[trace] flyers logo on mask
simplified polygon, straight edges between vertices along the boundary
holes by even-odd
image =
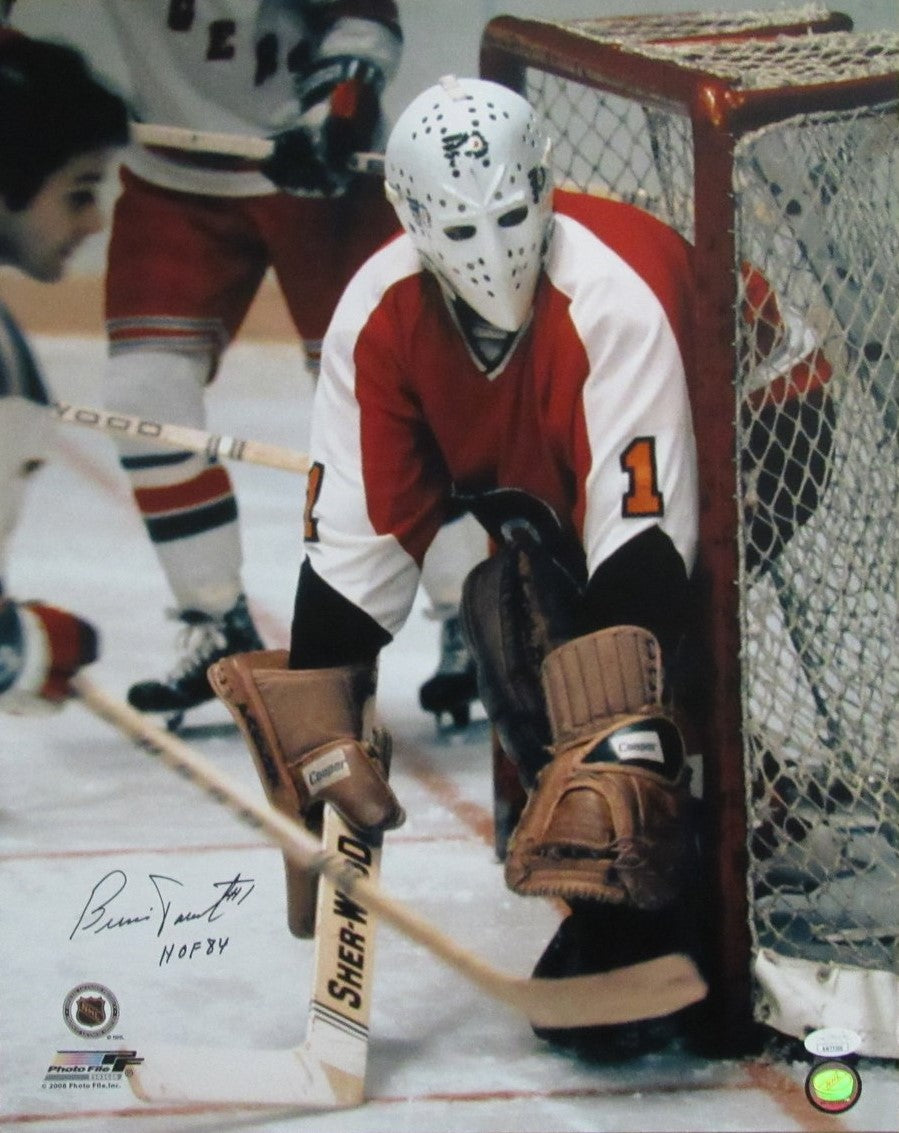
[[[442,142],[443,153],[449,164],[454,177],[460,176],[457,164],[460,157],[465,157],[486,162],[489,156],[489,143],[479,131],[463,132],[447,135]]]

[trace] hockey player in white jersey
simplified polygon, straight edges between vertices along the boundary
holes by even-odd
[[[355,268],[396,226],[370,178],[348,176],[343,167],[351,150],[376,146],[381,128],[380,95],[399,59],[401,38],[393,0],[368,0],[364,3],[259,0],[108,0],[104,6],[127,71],[129,105],[136,120],[212,132],[262,136],[289,135],[288,158],[274,171],[293,191],[280,191],[271,178],[247,162],[132,145],[124,159],[109,248],[106,284],[106,315],[110,354],[104,386],[107,408],[202,428],[205,418],[204,391],[216,375],[221,355],[238,331],[266,271],[274,271],[312,367],[317,366],[320,339],[344,283]],[[166,713],[174,724],[185,710],[212,697],[204,672],[211,659],[234,650],[262,646],[244,593],[237,499],[225,467],[196,454],[121,440],[120,459],[172,595],[171,615],[181,623],[176,663],[167,675],[140,681],[129,689],[129,701],[139,709]]]
[[[108,408],[201,427],[205,416],[205,389],[216,374],[222,353],[237,332],[266,271],[273,270],[303,343],[309,368],[316,373],[321,337],[344,285],[358,265],[399,226],[376,178],[350,175],[344,167],[351,152],[383,147],[382,91],[397,69],[402,39],[394,1],[260,0],[107,0],[104,7],[127,71],[129,104],[136,120],[212,132],[275,138],[276,153],[263,169],[251,162],[133,145],[125,157],[109,252],[105,305],[110,349],[105,398]],[[178,660],[168,675],[135,683],[128,697],[138,709],[165,712],[174,723],[183,711],[212,697],[204,670],[217,655],[261,645],[244,592],[237,502],[227,469],[194,454],[121,440],[121,462],[172,594],[172,615],[182,624]],[[455,615],[464,572],[487,548],[470,550],[464,524],[455,525],[449,555],[454,570],[439,562],[426,586],[434,615],[445,621]],[[470,658],[447,652],[436,686],[423,687],[423,703],[435,713],[448,702],[463,715],[475,693]],[[434,689],[443,700],[426,699]]]
[[[92,78],[79,55],[62,47],[36,42],[0,27],[0,263],[12,265],[34,279],[49,283],[59,278],[74,249],[103,225],[97,195],[114,149],[127,143],[128,129],[124,102]],[[90,623],[69,610],[36,598],[19,602],[3,590],[6,558],[30,477],[45,460],[53,424],[46,387],[24,335],[0,302],[0,710],[19,713],[37,712],[60,706],[71,693],[69,682],[79,669],[97,659],[99,636]]]
[[[397,69],[403,39],[394,0],[142,0],[105,0],[129,74],[131,106],[138,120],[217,133],[274,137],[276,153],[261,169],[241,160],[133,146],[125,162],[109,253],[106,312],[110,351],[106,388],[107,408],[203,427],[205,391],[268,269],[273,270],[315,375],[324,330],[345,283],[368,255],[397,229],[378,180],[350,174],[345,166],[353,151],[383,148],[382,91]],[[121,461],[173,596],[173,615],[185,628],[176,665],[165,678],[140,681],[129,690],[130,703],[143,710],[165,712],[174,724],[185,710],[212,697],[204,670],[216,656],[261,645],[243,589],[237,503],[227,469],[200,456],[121,441]],[[458,636],[458,600],[466,568],[486,552],[486,544],[471,546],[471,528],[462,522],[446,532],[443,561],[427,565],[423,582],[442,627],[443,655],[437,674],[422,687],[422,707],[464,722],[475,689],[472,663]]]

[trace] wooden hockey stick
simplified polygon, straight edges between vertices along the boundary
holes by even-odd
[[[365,906],[348,898],[330,877],[321,876],[318,888],[313,983],[307,1027],[306,1046],[317,1053],[326,1066],[335,1091],[345,1105],[356,1105],[363,1101],[368,1050],[374,967],[375,918]],[[323,852],[341,858],[346,869],[354,870],[373,885],[379,881],[383,836],[366,837],[351,829],[335,811],[326,805],[323,838]]]
[[[158,124],[132,123],[131,128],[132,137],[144,145],[240,158],[252,162],[262,162],[271,157],[274,151],[274,142],[268,138],[256,136],[209,132]],[[354,172],[382,175],[384,168],[384,157],[381,153],[359,152],[351,156],[347,163],[347,170]]]
[[[159,443],[206,455],[210,458],[222,457],[302,474],[309,473],[309,460],[307,455],[276,445],[206,432],[192,427],[155,422],[127,414],[56,402],[53,409],[61,421],[108,433],[115,436],[128,437]]]
[[[707,988],[693,961],[683,954],[672,954],[607,972],[556,979],[525,978],[506,974],[464,948],[405,905],[390,896],[341,857],[328,851],[298,824],[267,804],[256,800],[245,787],[226,777],[204,756],[127,705],[107,695],[80,673],[72,682],[84,705],[142,744],[234,812],[244,822],[263,831],[296,865],[330,879],[341,893],[375,913],[402,934],[414,940],[491,997],[526,1016],[534,1025],[554,1028],[605,1025],[670,1014],[705,998]]]
[[[133,1069],[129,1083],[135,1095],[145,1101],[259,1105],[284,1105],[297,1109],[318,1111],[359,1106],[364,1100],[373,981],[375,920],[364,906],[347,898],[327,877],[319,882],[311,999],[305,1041],[297,1047],[267,1050],[196,1046],[140,1046],[141,1064]],[[322,839],[324,852],[342,860],[348,868],[358,870],[374,882],[380,873],[381,839],[368,839],[351,830],[334,810],[326,806]]]

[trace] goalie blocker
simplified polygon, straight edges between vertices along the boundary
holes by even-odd
[[[317,837],[321,830],[322,803],[329,803],[351,827],[365,834],[396,828],[402,824],[406,816],[387,782],[391,741],[386,731],[374,731],[370,742],[362,742],[366,708],[375,693],[375,669],[370,664],[313,670],[289,670],[287,650],[240,653],[216,662],[208,670],[210,685],[232,714],[248,746],[269,801],[282,812],[304,823]],[[288,923],[292,935],[306,939],[314,935],[318,876],[299,868],[285,856]]]

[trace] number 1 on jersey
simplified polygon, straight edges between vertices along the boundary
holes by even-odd
[[[621,454],[620,463],[629,480],[629,488],[622,498],[622,515],[626,518],[635,518],[661,516],[664,512],[664,501],[658,485],[655,444],[655,438],[650,436],[635,438]]]

